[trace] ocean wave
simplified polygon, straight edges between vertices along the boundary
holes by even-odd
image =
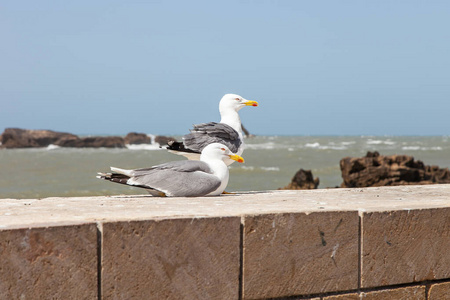
[[[280,168],[278,167],[261,167],[262,170],[267,171],[280,171]]]
[[[276,145],[272,142],[268,142],[270,143],[252,144],[245,144],[245,148],[247,149],[258,150],[270,150],[275,149]],[[278,145],[278,147],[280,146],[282,145]]]
[[[319,147],[319,149],[324,150],[347,150],[348,148],[349,147],[341,146],[323,146]]]
[[[162,148],[161,148],[159,144],[158,143],[155,143],[151,144],[127,144],[125,145],[127,149],[134,150],[166,150]]]
[[[320,143],[316,142],[314,143],[309,143],[305,144],[305,147],[310,148],[318,148],[320,147]]]
[[[405,146],[401,148],[403,149],[401,150],[419,151],[417,150],[424,151],[431,151],[429,150],[439,151],[443,150],[443,148],[438,146],[434,147],[429,147],[411,146]]]
[[[313,148],[323,150],[346,150],[349,148],[343,145],[335,145],[334,143],[330,143],[330,145],[323,146],[319,145],[321,144],[317,142],[315,143],[309,143],[305,144],[305,147],[308,148]]]
[[[238,169],[246,171],[251,171],[260,170],[268,172],[279,172],[280,170],[280,168],[278,167],[263,167],[245,166],[238,166],[240,167],[235,166],[231,166],[228,168],[233,169]]]
[[[395,145],[396,143],[396,142],[389,140],[391,139],[386,140],[382,141],[384,140],[375,140],[369,139],[365,142],[369,145],[378,145],[382,144],[387,145]]]
[[[52,150],[61,148],[60,146],[52,144],[51,144],[47,146],[46,149],[47,150]]]
[[[241,166],[240,169],[246,170],[250,170],[251,171],[255,169],[253,166]]]

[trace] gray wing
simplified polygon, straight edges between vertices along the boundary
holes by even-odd
[[[221,181],[214,175],[207,164],[201,161],[177,161],[163,164],[149,168],[133,170],[130,180],[135,185],[143,186],[163,192],[168,196],[185,197],[193,197],[206,195],[215,190],[221,185]]]
[[[185,147],[200,153],[203,149],[203,148],[212,143],[221,143],[227,146],[233,153],[237,152],[242,143],[242,142],[237,131],[230,126],[222,123],[211,122],[209,123],[204,123],[195,125],[190,134],[183,136],[183,139]]]

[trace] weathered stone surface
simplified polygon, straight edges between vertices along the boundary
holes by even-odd
[[[357,212],[325,212],[308,214],[300,213],[273,214],[244,217],[243,258],[243,299],[258,299],[305,295],[326,292],[356,289],[358,285],[358,242],[359,218]]]
[[[163,136],[158,135],[154,137],[156,138],[155,139],[154,141],[160,145],[163,146],[167,145],[169,141],[176,141],[176,139],[172,137]]]
[[[40,147],[46,147],[51,144],[53,144],[62,139],[77,138],[77,136],[67,133],[57,132],[49,130],[31,130],[15,128],[6,128],[2,135],[0,140],[2,148],[17,148]]]
[[[239,289],[240,233],[240,217],[228,217],[226,218],[205,218],[171,219],[160,221],[141,221],[110,223],[103,224],[102,260],[103,265],[102,278],[102,298],[107,299],[238,299]]]
[[[397,211],[364,213],[362,219],[362,263],[361,284],[364,288],[439,279],[450,278],[450,257],[449,253],[450,237],[450,207],[440,209],[408,210]]]
[[[388,299],[403,300],[426,300],[425,290],[425,286],[415,286],[417,287],[412,287],[400,288],[385,290],[369,292],[365,293],[361,293],[361,299],[368,300],[384,300]]]
[[[430,286],[428,293],[428,300],[450,300],[450,282],[443,282],[445,283],[434,284]]]
[[[414,210],[450,207],[450,184],[437,185],[407,186],[348,189],[283,190],[274,191],[244,192],[214,197],[182,198],[163,199],[146,194],[140,195],[125,195],[89,197],[57,197],[38,199],[1,199],[0,204],[0,226],[11,228],[36,227],[37,223],[41,227],[63,222],[93,222],[99,220],[136,220],[162,218],[172,218],[176,216],[188,218],[199,216],[218,217],[283,213],[299,213],[341,211],[363,211]]]
[[[151,139],[147,134],[141,133],[131,132],[127,134],[124,139],[125,144],[149,144],[151,143]]]
[[[96,136],[91,137],[87,137],[81,138],[77,137],[73,138],[65,138],[58,141],[53,144],[63,147],[88,148],[97,148],[101,147],[110,148],[125,148],[125,143],[123,138],[118,136],[108,136],[104,137]]]
[[[359,294],[355,293],[350,293],[352,294],[346,294],[332,296],[324,297],[323,296],[322,300],[359,300],[360,298]]]
[[[426,166],[421,160],[415,161],[413,156],[399,155],[382,156],[377,152],[368,152],[366,156],[361,158],[347,157],[343,158],[340,162],[340,166],[343,180],[341,187],[367,187],[400,185],[423,184],[450,183],[450,170],[447,168],[440,168],[437,166]]]
[[[317,189],[319,184],[319,178],[314,178],[312,173],[311,170],[308,170],[300,169],[294,176],[289,184],[283,188],[279,188],[285,190],[296,190],[313,189]]]
[[[0,272],[0,299],[96,299],[98,291],[97,284],[97,229],[95,224],[42,228],[6,230],[0,232],[0,251],[1,255]]]

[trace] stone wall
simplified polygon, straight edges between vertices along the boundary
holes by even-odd
[[[287,299],[430,299],[450,299],[450,185],[418,186],[320,190],[254,192],[216,197],[194,198],[154,198],[147,196],[129,196],[31,199],[0,199],[0,299]]]

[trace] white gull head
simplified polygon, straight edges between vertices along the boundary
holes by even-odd
[[[200,158],[200,160],[208,164],[212,171],[214,175],[218,177],[221,182],[220,186],[214,191],[208,194],[209,196],[218,195],[222,194],[226,187],[228,183],[229,177],[229,171],[225,160],[233,160],[242,163],[245,161],[242,157],[231,152],[228,147],[222,144],[218,143],[212,143],[205,147],[202,151]]]
[[[220,123],[226,124],[230,126],[234,129],[241,135],[242,135],[241,121],[239,116],[238,111],[245,106],[258,106],[258,102],[252,100],[248,100],[238,95],[234,94],[225,94],[222,98],[219,104],[219,109],[221,117]]]
[[[222,115],[222,112],[226,112],[230,110],[237,112],[242,108],[245,106],[258,106],[258,102],[251,100],[244,99],[242,96],[234,94],[225,94],[220,101],[219,106],[219,110]]]

